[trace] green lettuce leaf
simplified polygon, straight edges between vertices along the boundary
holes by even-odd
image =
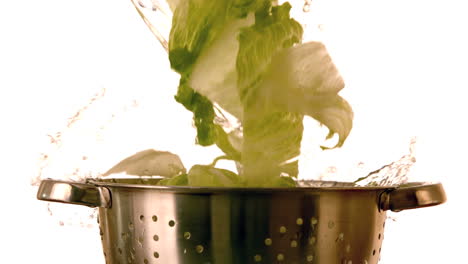
[[[188,184],[191,186],[216,187],[238,187],[243,185],[242,179],[235,173],[228,170],[216,168],[208,165],[195,165],[188,171]]]
[[[172,68],[181,74],[181,79],[175,100],[194,113],[194,124],[197,129],[197,135],[196,142],[201,145],[207,146],[215,143],[223,149],[231,149],[229,142],[222,140],[226,136],[214,126],[215,116],[212,102],[217,102],[221,98],[229,99],[218,103],[224,108],[230,112],[234,111],[224,102],[239,109],[240,103],[235,104],[237,89],[228,86],[231,82],[234,86],[236,81],[227,82],[222,85],[215,79],[226,75],[219,66],[226,65],[226,61],[232,60],[233,69],[228,79],[236,75],[234,65],[237,54],[237,49],[226,46],[230,44],[236,45],[237,41],[229,39],[237,36],[237,31],[242,27],[250,23],[245,19],[249,12],[253,12],[268,4],[271,0],[227,0],[223,1],[201,0],[186,0],[173,3],[172,8],[176,7],[174,11],[172,25],[169,40],[169,58]],[[218,59],[218,53],[212,51],[218,51],[222,49],[220,54],[227,56]],[[216,136],[220,134],[223,138],[218,140]],[[222,91],[220,87],[226,87]]]
[[[187,186],[188,184],[188,175],[185,173],[178,175],[171,178],[167,178],[160,180],[158,184],[164,186]]]
[[[194,123],[197,129],[197,143],[204,145],[216,144],[226,154],[225,158],[241,161],[240,175],[210,166],[195,165],[187,176],[187,184],[199,186],[238,186],[242,184],[267,187],[280,186],[290,186],[294,181],[289,176],[298,176],[297,158],[300,153],[300,144],[302,139],[304,115],[309,115],[330,129],[329,137],[338,134],[339,140],[335,147],[341,146],[351,130],[353,114],[350,105],[337,93],[345,86],[324,46],[316,42],[301,44],[303,30],[301,25],[289,16],[290,4],[286,3],[280,6],[272,5],[272,0],[229,0],[223,1],[201,0],[180,1],[175,11],[169,44],[169,55],[172,68],[182,75],[176,99],[194,114]],[[233,144],[231,138],[216,121],[217,117],[213,102],[242,121],[242,144]]]
[[[247,182],[247,186],[269,186],[276,183],[286,167],[288,172],[297,170],[297,162],[287,165],[291,160],[299,155],[303,129],[303,113],[294,113],[273,108],[262,95],[260,88],[263,79],[275,54],[301,41],[303,32],[302,27],[298,22],[289,17],[290,3],[285,4],[258,11],[255,15],[255,24],[250,27],[242,29],[239,35],[239,51],[236,64],[239,94],[243,105],[243,135],[244,139],[242,151],[243,176]]]
[[[260,89],[259,96],[266,99],[272,108],[282,109],[293,112],[309,115],[327,127],[330,132],[328,138],[336,133],[339,137],[338,144],[334,147],[341,147],[352,129],[353,112],[348,102],[338,95],[339,91],[344,88],[344,82],[326,49],[322,43],[318,42],[309,42],[280,51],[273,59],[267,72],[264,76]]]
[[[197,143],[203,146],[208,146],[214,144],[216,140],[216,133],[221,133],[214,130],[216,126],[214,123],[215,113],[213,108],[213,104],[204,96],[196,92],[186,83],[185,79],[181,79],[178,90],[177,94],[175,97],[176,101],[184,105],[186,109],[192,111],[194,115],[193,118],[195,126],[197,130],[197,134],[196,143]]]

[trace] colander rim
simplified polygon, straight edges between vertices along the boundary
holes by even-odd
[[[423,186],[437,185],[441,183],[427,182],[411,182],[399,185],[375,186],[357,186],[351,182],[325,181],[314,181],[324,183],[342,185],[340,186],[309,186],[287,187],[212,187],[190,186],[166,186],[138,183],[126,183],[112,182],[112,180],[131,180],[136,178],[123,178],[115,179],[109,178],[111,179],[90,179],[86,182],[97,186],[119,188],[142,189],[149,189],[162,191],[166,191],[190,193],[220,193],[231,192],[254,193],[289,192],[335,191],[369,191],[390,190]]]

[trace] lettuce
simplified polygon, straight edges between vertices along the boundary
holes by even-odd
[[[255,14],[255,24],[247,28],[242,29],[239,35],[239,51],[236,66],[238,77],[237,87],[243,106],[243,130],[244,140],[242,150],[243,175],[249,186],[269,186],[284,173],[294,177],[281,169],[285,166],[290,170],[297,171],[297,162],[289,164],[289,161],[299,155],[303,129],[303,114],[291,112],[277,108],[270,104],[266,98],[262,96],[261,85],[273,57],[282,50],[300,42],[302,38],[302,26],[288,15],[291,7],[288,2],[280,6],[275,6],[265,10],[261,10]]]
[[[303,31],[302,26],[288,15],[292,6],[288,3],[278,6],[272,0],[227,0],[223,1],[201,0],[178,1],[174,14],[169,43],[169,56],[171,67],[181,75],[176,100],[194,113],[194,123],[197,129],[197,143],[204,146],[214,144],[226,153],[226,158],[240,162],[240,174],[216,168],[212,165],[194,165],[188,174],[173,180],[175,184],[184,183],[194,186],[294,186],[294,181],[288,176],[295,177],[298,173],[298,161],[303,130],[303,117],[307,114],[329,128],[328,138],[338,133],[339,141],[335,147],[341,146],[351,130],[353,114],[350,105],[337,94],[345,86],[323,44],[315,42],[301,44]],[[213,102],[234,116],[242,123],[241,144],[233,144],[233,140],[216,121],[218,117]]]

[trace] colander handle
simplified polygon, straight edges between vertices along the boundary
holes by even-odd
[[[37,200],[66,203],[88,206],[89,207],[100,207],[111,208],[111,196],[110,192],[107,188],[90,184],[64,181],[60,181],[47,179],[42,181],[39,187],[37,195]]]
[[[431,184],[417,183],[413,183],[407,186],[395,188],[385,192],[381,194],[380,201],[380,208],[383,210],[389,210],[397,212],[400,211],[410,209],[420,208],[438,205],[444,203],[446,200],[446,195],[443,187],[441,183]]]

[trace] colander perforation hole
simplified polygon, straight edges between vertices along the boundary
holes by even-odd
[[[281,234],[285,234],[287,232],[287,228],[285,226],[281,226],[279,229],[279,233]]]
[[[191,233],[189,232],[184,232],[183,237],[185,238],[183,239],[189,240],[191,237]]]
[[[280,253],[278,254],[277,255],[277,260],[280,261],[284,261],[285,259],[285,258],[284,254]]]
[[[170,220],[168,223],[168,224],[170,227],[174,227],[176,223],[175,222],[174,220]]]
[[[145,217],[143,216],[145,215],[140,215],[140,218],[139,216],[140,221],[142,221],[143,222]]]
[[[292,240],[290,243],[290,247],[292,248],[296,248],[298,244],[299,243],[295,240]]]
[[[262,256],[259,254],[258,254],[254,256],[254,261],[256,262],[260,262],[262,260]]]
[[[314,245],[316,242],[316,237],[315,236],[311,236],[309,239],[309,245]]]
[[[312,255],[307,255],[306,258],[307,263],[308,262],[312,262],[314,258],[314,256]]]
[[[310,221],[311,225],[314,226],[318,223],[318,219],[316,217],[312,217]]]
[[[203,253],[204,249],[203,245],[197,245],[195,248],[196,252],[200,254]]]
[[[145,263],[143,264],[148,264],[149,263],[148,259],[145,258],[143,262]]]
[[[155,258],[159,258],[160,257],[159,253],[155,251],[156,252],[153,252],[154,259]]]
[[[296,220],[296,224],[299,225],[303,225],[303,219],[301,218],[297,218]]]
[[[271,246],[272,244],[272,239],[270,238],[266,238],[264,241],[265,245],[267,246]]]
[[[156,215],[153,215],[152,217],[152,221],[155,222],[157,222],[158,218]]]
[[[155,241],[159,241],[159,236],[155,234],[153,237],[154,242]]]

